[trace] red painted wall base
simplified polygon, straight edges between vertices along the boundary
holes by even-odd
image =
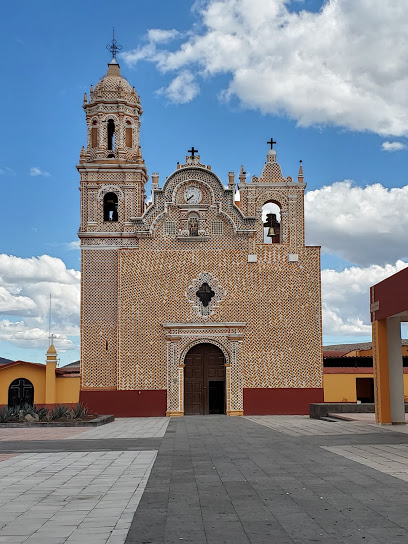
[[[269,388],[252,388],[250,389],[244,389],[243,393],[244,405],[244,415],[309,415],[309,403],[320,403],[324,402],[323,388],[283,388],[279,389]]]
[[[132,417],[165,416],[167,404],[167,392],[164,390],[112,390],[98,391],[80,390],[80,402],[86,404],[90,412],[102,415],[108,415],[112,414],[117,417]]]
[[[80,402],[86,404],[91,412],[101,414],[112,414],[118,417],[158,417],[166,415],[167,395],[166,390],[124,390],[90,391],[80,391]],[[244,401],[244,415],[266,415],[270,414],[293,415],[309,415],[309,403],[320,403],[324,402],[323,388],[287,388],[283,389],[263,388],[244,389],[243,393]]]

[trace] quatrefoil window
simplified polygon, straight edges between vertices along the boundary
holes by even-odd
[[[204,282],[196,293],[197,296],[201,302],[203,307],[207,307],[209,304],[211,300],[215,295],[215,293],[211,288],[208,283]]]

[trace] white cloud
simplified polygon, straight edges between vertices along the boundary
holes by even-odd
[[[391,152],[400,151],[406,148],[406,145],[401,142],[396,141],[392,142],[391,142],[386,141],[382,143],[382,150],[385,151]]]
[[[66,244],[68,250],[80,250],[80,240],[76,240],[78,241],[73,241]]]
[[[408,257],[408,246],[405,235],[408,231],[408,185],[401,188],[387,189],[379,183],[362,187],[353,186],[352,181],[346,180],[305,193],[305,207],[306,239],[308,244],[321,245],[324,252],[335,254],[349,261],[361,265],[390,263]]]
[[[2,167],[0,167],[0,176],[7,175],[15,175],[15,171],[11,168],[6,166]]]
[[[22,258],[0,254],[0,315],[4,317],[0,322],[0,340],[5,340],[21,347],[31,348],[36,347],[47,347],[50,293],[52,297],[52,330],[57,336],[56,349],[72,349],[76,347],[68,336],[79,336],[80,286],[80,272],[68,269],[60,259],[46,255],[35,258]],[[9,318],[14,315],[14,319]]]
[[[0,321],[0,340],[9,342],[21,348],[34,349],[43,349],[45,352],[49,344],[49,337],[48,330],[40,327],[29,327],[25,321],[21,321],[15,322],[5,319]],[[56,334],[54,337],[54,344],[58,351],[74,350],[78,348],[71,339],[67,338],[67,334]]]
[[[159,59],[163,56],[157,49],[157,44],[165,44],[181,35],[176,29],[169,30],[159,29],[150,29],[147,33],[147,43],[144,45],[138,48],[120,53],[120,57],[130,66],[133,66],[141,60],[150,59]]]
[[[46,171],[42,170],[38,167],[31,167],[29,173],[29,175],[34,177],[39,176],[49,177],[50,175],[50,173]]]
[[[369,307],[369,288],[373,285],[408,266],[407,262],[397,261],[395,265],[387,265],[383,266],[373,265],[364,268],[354,267],[348,268],[340,272],[333,270],[323,270],[321,275],[322,281],[322,306],[323,334],[337,337],[371,335],[371,329]]]
[[[184,104],[193,100],[199,91],[199,87],[195,81],[193,74],[190,71],[186,70],[179,73],[171,82],[168,87],[159,89],[156,93],[166,96],[171,102]]]
[[[150,42],[159,43],[165,43],[171,41],[179,36],[179,32],[174,29],[169,30],[157,29],[149,29],[147,34]]]
[[[402,136],[408,133],[408,111],[406,103],[406,90],[408,86],[408,35],[406,31],[408,23],[408,11],[404,3],[387,0],[327,0],[320,11],[292,11],[288,0],[209,0],[205,2],[196,2],[194,11],[199,19],[198,23],[188,32],[180,45],[172,49],[163,47],[165,40],[160,40],[160,29],[149,31],[148,44],[124,53],[123,58],[131,66],[143,59],[152,62],[163,72],[188,70],[206,77],[225,73],[230,81],[222,96],[228,98],[236,97],[245,107],[257,109],[265,113],[281,113],[296,119],[299,125],[332,124],[355,130],[369,130],[384,135]],[[163,36],[175,32],[162,30]]]

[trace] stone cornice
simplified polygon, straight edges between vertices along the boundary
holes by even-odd
[[[170,329],[174,328],[175,329],[180,329],[209,328],[207,329],[216,328],[243,328],[247,326],[247,322],[186,322],[182,323],[162,323],[163,328]]]

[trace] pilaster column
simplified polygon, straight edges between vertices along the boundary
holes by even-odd
[[[238,333],[229,335],[231,359],[229,367],[226,368],[227,390],[227,407],[226,414],[232,416],[239,416],[243,415],[243,400],[242,377],[241,350],[242,335]]]
[[[184,416],[183,403],[183,393],[182,389],[183,381],[183,373],[184,365],[179,366],[179,361],[178,344],[181,337],[170,333],[167,337],[167,407],[166,416]]]

